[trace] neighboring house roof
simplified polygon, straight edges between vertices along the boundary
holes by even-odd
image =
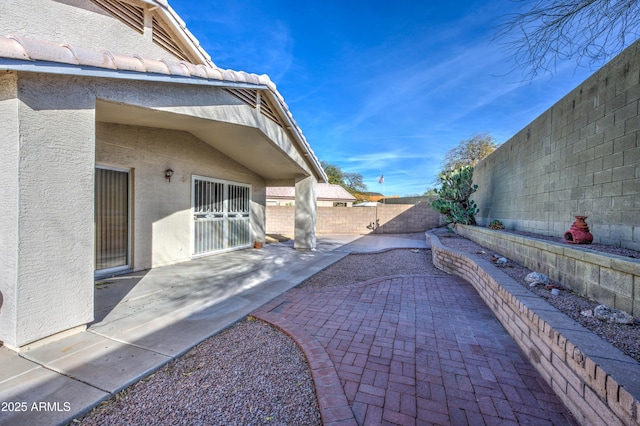
[[[196,64],[183,60],[170,61],[89,48],[65,43],[61,44],[17,35],[0,36],[0,69],[71,75],[94,75],[102,77],[135,80],[148,80],[219,86],[224,87],[233,95],[254,108],[260,107],[262,113],[293,134],[305,156],[310,161],[321,182],[328,179],[319,161],[293,117],[286,103],[274,84],[266,74],[260,75],[218,68],[187,29],[185,24],[168,5],[166,0],[141,0],[142,2],[159,8],[174,34],[180,34],[185,44],[191,50],[199,52],[197,56],[204,63]],[[257,90],[265,91],[286,122],[282,122],[274,111],[274,106],[258,95]],[[114,0],[91,0],[98,5],[121,3]],[[61,66],[50,66],[54,63]]]
[[[339,185],[324,183],[319,183],[316,188],[316,200],[337,200],[352,201],[356,198],[353,196],[341,186]],[[266,193],[268,198],[274,198],[295,199],[295,187],[267,187]]]

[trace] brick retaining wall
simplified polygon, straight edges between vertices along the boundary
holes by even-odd
[[[463,237],[476,242],[520,263],[532,270],[543,273],[574,291],[599,302],[636,315],[640,315],[640,260],[594,251],[579,246],[547,241],[480,227],[457,225],[454,230]]]
[[[582,425],[640,425],[640,364],[588,330],[581,326],[512,279],[486,260],[461,253],[442,245],[436,236],[427,231],[426,236],[431,245],[433,262],[439,269],[465,279],[473,286],[542,376]]]
[[[421,232],[443,225],[440,215],[431,208],[430,204],[422,203],[414,205],[380,205],[376,207],[317,207],[316,232],[320,234],[358,234],[381,233],[404,233]],[[273,234],[293,235],[294,229],[294,218],[295,206],[266,206],[266,232]]]

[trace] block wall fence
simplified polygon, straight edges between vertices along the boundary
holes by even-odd
[[[358,234],[381,233],[405,233],[420,232],[440,226],[444,224],[439,214],[432,209],[430,203],[421,203],[414,205],[380,205],[376,207],[318,207],[316,213],[316,234]],[[273,234],[293,235],[295,206],[266,206],[266,232]]]
[[[632,45],[479,163],[474,172],[474,182],[480,186],[473,197],[481,210],[476,218],[482,226],[495,219],[500,220],[507,228],[547,235],[562,236],[578,215],[585,215],[596,242],[640,250],[640,143],[638,135],[640,128],[639,102],[640,98],[640,41]]]

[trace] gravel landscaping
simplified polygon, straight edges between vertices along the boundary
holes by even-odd
[[[431,260],[431,250],[421,249],[395,249],[382,252],[367,254],[352,254],[342,259],[329,267],[306,280],[298,287],[312,287],[317,288],[337,286],[365,281],[385,276],[400,275],[447,275],[434,266]]]
[[[589,244],[583,244],[577,245],[577,247],[606,253],[634,259],[640,259],[640,252],[632,249],[596,243]],[[546,236],[527,232],[511,230],[500,230],[504,232],[515,234],[564,244],[567,244],[562,237]]]
[[[287,336],[262,321],[246,319],[202,343],[181,357],[169,363],[144,380],[132,385],[110,400],[103,403],[80,421],[82,425],[260,425],[320,425],[321,421],[311,375],[305,358],[298,346]]]

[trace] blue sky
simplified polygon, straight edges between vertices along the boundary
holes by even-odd
[[[498,19],[518,5],[510,0],[447,1],[341,1],[229,0],[198,2],[183,0],[168,1],[219,67],[267,75],[274,81],[318,158],[340,166],[344,171],[361,173],[370,191],[401,195],[421,194],[432,186],[446,152],[474,134],[488,132],[501,144],[559,100],[593,72],[572,63],[561,64],[554,76],[523,83],[519,74],[505,75],[513,66],[503,48],[491,39]],[[384,172],[384,186],[377,182]]]

